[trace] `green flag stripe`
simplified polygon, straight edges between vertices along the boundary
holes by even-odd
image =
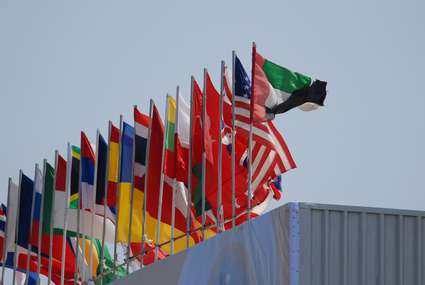
[[[175,124],[168,121],[167,125],[166,136],[166,144],[165,146],[167,150],[174,152],[174,138]]]
[[[273,88],[283,91],[290,94],[297,90],[305,88],[311,85],[311,78],[305,75],[292,71],[267,60],[266,59],[262,68],[264,72]]]
[[[54,169],[50,164],[46,163],[46,171],[44,181],[44,193],[43,198],[42,229],[43,234],[49,234],[50,232],[51,216],[53,203],[54,181]]]

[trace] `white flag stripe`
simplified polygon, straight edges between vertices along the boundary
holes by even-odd
[[[7,241],[6,248],[7,252],[14,252],[15,236],[16,221],[18,205],[18,186],[12,182],[10,186],[9,197],[9,203],[7,211],[7,229],[6,227]]]
[[[80,213],[81,219],[85,221],[84,223],[80,223],[80,233],[85,235],[90,236],[92,231],[91,226],[92,228],[91,221],[92,213],[88,211],[80,209]],[[103,223],[103,216],[98,215],[94,215],[93,224],[93,228],[94,238],[100,240],[102,239]],[[77,214],[78,210],[73,208],[68,210],[68,231],[77,233]],[[115,235],[115,227],[114,223],[110,220],[106,218],[106,222],[105,241],[113,244]]]
[[[178,124],[176,132],[177,132],[179,139],[183,146],[187,147],[189,146],[190,126],[190,108],[189,106],[184,99],[183,96],[179,96],[178,106],[177,109],[178,111],[177,116]]]
[[[145,126],[136,122],[135,123],[135,131],[136,135],[146,138],[148,137],[148,127]]]

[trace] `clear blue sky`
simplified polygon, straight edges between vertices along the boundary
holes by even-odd
[[[260,52],[275,62],[329,82],[327,106],[318,112],[306,113],[296,110],[275,119],[299,166],[284,176],[284,195],[282,201],[303,201],[417,209],[424,210],[425,193],[425,99],[423,87],[425,60],[425,2],[420,0],[388,1],[189,1],[4,1],[0,3],[0,200],[6,202],[7,180],[11,175],[16,181],[19,167],[32,176],[35,163],[47,158],[52,161],[55,148],[65,154],[66,142],[78,143],[80,130],[85,130],[93,140],[98,127],[105,133],[109,119],[117,122],[120,114],[131,121],[133,103],[146,112],[151,96],[163,111],[167,92],[173,93],[178,83],[188,95],[191,74],[201,79],[202,68],[207,66],[218,86],[220,59],[230,62],[232,48],[236,50],[246,67],[250,68],[250,43],[256,41]]]

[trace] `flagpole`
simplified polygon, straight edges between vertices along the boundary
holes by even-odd
[[[94,222],[96,203],[97,181],[98,174],[99,154],[99,139],[100,133],[99,129],[97,129],[96,134],[96,141],[95,158],[94,179],[94,185],[92,193],[92,200],[93,204],[88,206],[92,207],[91,208],[91,221],[90,242],[89,263],[89,278],[92,277],[93,257],[93,244],[94,226]]]
[[[126,269],[127,275],[129,274],[130,258],[131,254],[131,248],[132,228],[132,224],[133,216],[132,218],[133,213],[134,201],[134,171],[135,151],[135,131],[133,135],[132,146],[132,159],[131,164],[132,162],[131,169],[131,178],[130,176],[131,182],[130,205],[129,222],[128,241],[127,248],[127,252]],[[137,105],[134,105],[134,108],[137,108]],[[133,124],[135,129],[135,121]]]
[[[142,245],[141,258],[141,266],[143,269],[144,265],[145,246],[146,240],[145,233],[146,225],[147,203],[148,189],[149,175],[150,145],[151,131],[152,121],[153,105],[153,101],[151,98],[150,102],[149,113],[149,120],[148,137],[147,141],[146,158],[145,163],[146,169],[145,174],[144,195],[143,205],[142,226],[142,242],[141,247]]]
[[[205,225],[206,221],[205,206],[205,191],[206,165],[205,142],[205,131],[206,123],[205,125],[206,113],[206,86],[207,74],[207,70],[208,69],[204,68],[203,85],[202,108],[202,115],[201,113],[202,119],[202,157],[201,186],[202,190],[201,203],[202,203],[201,207],[201,238],[203,242],[205,239]]]
[[[255,74],[255,62],[256,50],[256,46],[255,42],[253,42],[252,47],[252,60],[251,89],[250,112],[250,121],[249,138],[249,142],[248,149],[249,147],[248,174],[248,195],[247,199],[248,205],[247,203],[248,223],[250,220],[251,208],[252,184],[252,151],[253,129],[253,122],[254,102],[255,102],[254,98],[255,82],[254,84]]]
[[[232,191],[232,228],[236,227],[235,226],[236,216],[235,218],[236,212],[235,204],[236,196],[236,175],[235,171],[236,165],[236,137],[235,114],[235,95],[236,97],[235,90],[236,90],[235,86],[235,69],[236,53],[233,49],[232,54],[232,139],[231,158],[232,163],[231,161]]]
[[[109,155],[110,147],[111,139],[110,141],[111,135],[111,126],[112,124],[110,120],[108,123],[108,141],[107,148],[106,165],[105,174],[104,187],[105,191],[103,201],[103,218],[102,239],[101,243],[100,264],[100,284],[103,285],[103,281],[104,277],[103,275],[104,271],[104,251],[105,245],[106,223],[107,202],[108,196],[108,188],[109,166],[109,159],[110,161]]]
[[[35,195],[37,178],[38,166],[37,162],[35,165],[34,174],[34,178],[33,191],[31,208],[30,221],[30,230],[28,236],[27,254],[26,273],[27,279],[26,277],[25,284],[28,284],[30,268],[31,248],[32,248],[31,244],[32,236],[33,220],[34,216]]]
[[[67,157],[66,180],[65,198],[64,209],[64,213],[63,230],[62,245],[61,266],[61,270],[60,285],[64,285],[64,278],[66,258],[66,251],[67,231],[68,225],[67,223],[68,215],[69,199],[71,183],[72,160],[72,157],[71,146],[69,142],[67,144]]]
[[[176,155],[176,135],[178,128],[178,110],[179,94],[180,90],[178,85],[176,88],[176,102],[175,129],[173,134],[174,148],[174,173],[172,189],[172,200],[171,231],[170,252],[171,255],[175,254],[174,253],[174,238],[175,232],[174,234],[175,222],[175,207],[176,185],[176,173],[177,165],[176,160],[177,162]],[[166,121],[168,121],[168,118],[166,118]]]
[[[160,244],[160,228],[162,217],[162,205],[164,182],[164,171],[165,149],[165,131],[164,134],[162,144],[161,166],[160,187],[159,197],[158,204],[158,211],[156,225],[156,234],[155,255],[155,263],[158,259],[158,255]],[[168,118],[168,97],[169,95],[167,94],[165,117],[166,118]],[[165,120],[165,129],[163,130],[166,130],[168,126],[168,120]]]
[[[43,225],[44,207],[45,186],[46,168],[47,161],[45,158],[43,161],[43,165],[42,186],[42,196],[41,203],[40,218],[38,234],[38,243],[37,248],[38,246],[37,259],[37,276],[38,276],[37,280],[37,284],[41,283],[40,282],[40,272],[41,258],[41,254],[42,248],[41,250],[42,242],[42,229]]]
[[[12,179],[13,178],[9,177],[8,182],[8,187],[7,206],[7,211],[6,213],[4,213],[6,216],[5,231],[5,235],[3,243],[3,254],[2,258],[3,262],[2,263],[2,267],[1,284],[3,285],[4,283],[5,266],[7,255],[7,247],[6,249],[8,237],[7,232],[8,226],[7,212],[8,212],[10,212],[10,199],[11,199],[10,195],[11,189]]]
[[[16,278],[16,269],[19,256],[18,252],[17,251],[17,242],[19,231],[19,225],[18,227],[19,221],[19,214],[20,198],[22,183],[22,169],[19,170],[19,175],[18,194],[18,200],[17,205],[18,205],[16,222],[15,229],[15,237],[14,250],[13,265],[13,269],[12,284],[15,284]]]
[[[116,265],[118,256],[117,251],[117,238],[118,234],[119,216],[119,212],[120,192],[121,185],[120,181],[121,167],[121,161],[122,143],[122,139],[123,119],[123,115],[120,115],[120,122],[119,143],[118,164],[118,180],[117,178],[118,183],[116,191],[117,191],[116,200],[116,223],[115,227],[114,248],[114,259],[113,263],[114,267],[113,268],[115,274],[116,269]]]
[[[54,204],[55,199],[56,185],[58,169],[58,150],[55,150],[55,172],[53,186],[52,205],[52,209],[50,215],[50,219],[49,240],[49,250],[48,271],[48,285],[52,284],[51,283],[52,275],[52,256],[53,230],[53,226],[54,222],[53,220],[54,216],[53,216],[55,209],[55,202]]]
[[[194,76],[191,76],[191,80],[190,103],[190,108],[189,131],[189,142],[188,165],[188,194],[187,217],[187,222],[186,229],[187,227],[186,238],[186,248],[189,248],[190,244],[191,224],[191,219],[192,197],[191,199],[192,193],[192,144],[193,136],[192,132],[193,122],[193,107],[194,101],[193,103],[194,81]]]
[[[218,179],[217,184],[218,182],[217,189],[217,232],[220,232],[222,229],[223,209],[222,202],[222,137],[221,130],[222,132],[223,110],[223,101],[224,91],[225,69],[225,63],[222,59],[221,64],[221,84],[220,89],[219,112],[219,132],[218,155]]]

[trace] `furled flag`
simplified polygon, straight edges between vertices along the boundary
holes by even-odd
[[[39,230],[40,228],[41,211],[42,191],[43,193],[42,185],[43,183],[42,178],[43,180],[43,175],[41,171],[38,167],[36,167],[35,174],[34,187],[35,193],[34,198],[33,221],[31,237],[31,242],[32,248],[38,249]]]
[[[97,151],[97,161],[96,165],[97,171],[96,183],[95,204],[95,214],[103,216],[105,212],[107,218],[115,223],[115,214],[111,211],[109,207],[104,208],[104,202],[107,184],[106,186],[107,165],[108,145],[103,137],[99,132]]]
[[[196,217],[200,217],[202,213],[202,176],[204,175],[202,169],[203,138],[202,117],[202,98],[203,94],[197,82],[194,80],[193,86],[192,103],[191,113],[192,125],[191,133],[192,135],[192,149],[190,150],[192,153],[192,183],[191,187],[192,195],[192,201],[195,208],[195,213]],[[206,209],[211,207],[206,203]]]
[[[121,140],[121,159],[119,183],[120,183],[119,187],[118,216],[117,242],[128,242],[130,215],[131,199],[133,168],[133,156],[134,134],[134,128],[128,124],[124,122]],[[135,229],[135,231],[131,233],[137,234]],[[138,240],[140,240],[140,232],[139,234]],[[132,239],[137,238],[132,235]],[[134,222],[133,220],[132,229],[133,229]]]
[[[4,244],[6,233],[6,227],[7,211],[7,207],[3,204],[1,204],[0,209],[0,250],[1,264],[3,264],[5,258],[4,257],[5,250],[3,249],[5,248]]]
[[[5,266],[9,268],[13,268],[13,262],[15,254],[15,246],[14,248],[15,240],[15,232],[17,215],[18,205],[18,186],[10,180],[8,192],[8,203],[7,216],[6,233],[7,239],[5,249]]]
[[[70,197],[70,208],[74,209],[78,208],[79,202],[78,204],[79,198],[79,179],[80,157],[80,148],[76,146],[72,146],[71,150],[72,152],[71,172],[71,176]]]
[[[179,94],[177,98],[176,115],[175,138],[175,167],[177,184],[176,191],[182,192],[176,198],[176,207],[180,207],[186,219],[188,214],[190,215],[190,227],[191,237],[194,243],[198,243],[200,240],[200,231],[195,231],[198,225],[198,224],[195,218],[195,209],[191,200],[190,202],[188,196],[189,192],[187,187],[188,183],[188,171],[190,135],[190,123],[191,109],[187,102],[183,99],[185,98]],[[199,95],[201,94],[196,82],[194,80],[194,92]],[[188,213],[188,207],[190,204],[190,210]],[[192,244],[192,240],[190,240],[190,245]],[[195,139],[193,143],[197,143]]]
[[[164,180],[163,203],[162,218],[162,222],[172,226],[172,208],[166,205],[172,205],[173,197],[173,191],[174,193],[175,208],[174,211],[175,215],[174,226],[174,237],[179,236],[184,236],[186,231],[187,224],[186,219],[188,206],[187,195],[187,190],[183,182],[177,180],[175,176],[177,167],[179,167],[176,154],[177,149],[176,146],[178,137],[177,133],[176,124],[177,101],[172,97],[167,95],[167,103],[168,107],[167,112],[167,119],[165,133],[165,156],[164,171],[165,175]],[[186,248],[186,239],[176,239],[174,246],[175,252],[178,252]],[[199,242],[198,233],[193,233],[190,238],[189,243],[190,246],[198,242]],[[171,239],[171,232],[168,234],[168,228],[164,225],[162,235],[169,236]],[[168,251],[168,246],[164,246],[164,250]]]
[[[94,207],[93,195],[94,189],[94,175],[95,159],[95,155],[90,143],[87,137],[84,132],[81,132],[81,171],[82,171],[81,175],[80,196],[81,194],[80,201],[80,205],[81,209],[88,210],[92,210]]]
[[[64,230],[65,212],[65,203],[68,199],[66,191],[66,182],[67,162],[59,153],[56,160],[57,160],[55,176],[55,181],[52,210],[53,234],[51,247],[53,263],[52,264],[52,274],[53,278],[60,278],[61,274],[61,263],[65,261],[65,269],[64,273],[65,279],[70,279],[74,276],[75,270],[75,255],[70,245],[66,241],[65,246],[65,258],[62,257],[62,248],[64,236],[63,234]]]
[[[147,212],[146,227],[146,232],[148,239],[156,240],[156,226],[157,222],[161,223],[159,243],[169,242],[169,238],[170,230],[168,225],[161,222],[161,219],[158,220],[158,213],[159,197],[161,177],[162,169],[161,170],[162,158],[162,148],[164,141],[164,125],[161,119],[158,110],[154,104],[152,115],[151,130],[149,145],[149,150],[148,173],[149,177],[147,187],[147,203],[146,208]],[[170,209],[171,204],[163,205],[162,209],[164,210],[164,205]]]
[[[326,88],[327,82],[318,80],[313,81],[310,77],[297,72],[294,72],[284,67],[278,65],[264,58],[254,50],[255,61],[254,70],[254,92],[253,96],[255,104],[253,107],[253,117],[254,121],[263,121],[274,117],[275,114],[284,113],[295,107],[299,107],[302,111],[309,111],[317,109],[319,106],[323,106],[326,95]]]
[[[108,186],[107,184],[108,191],[107,195],[108,205],[112,212],[116,213],[116,205],[117,201],[116,199],[117,195],[118,183],[119,156],[120,132],[121,131],[110,122],[111,128],[109,140],[108,167]]]
[[[18,252],[20,251],[19,246],[23,249],[29,249],[29,242],[31,222],[32,203],[33,197],[34,188],[34,184],[32,180],[24,174],[21,175],[20,194],[20,199],[18,211],[18,232],[16,240],[18,247]],[[19,254],[19,261],[21,258],[21,254]],[[26,261],[23,263],[26,264]]]

